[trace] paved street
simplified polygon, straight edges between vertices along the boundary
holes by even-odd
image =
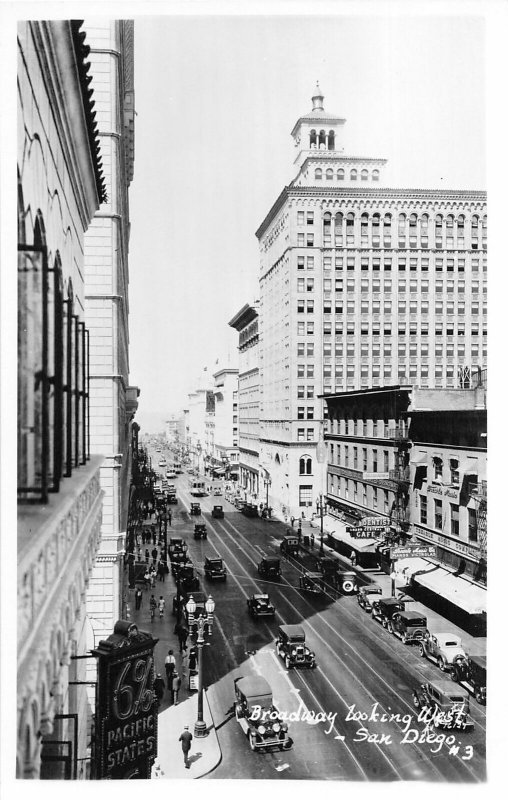
[[[417,741],[424,729],[412,704],[412,689],[425,680],[442,678],[437,668],[421,658],[416,648],[402,644],[359,608],[355,596],[315,599],[303,596],[298,587],[299,566],[283,559],[281,584],[259,581],[256,568],[262,555],[279,555],[279,542],[286,528],[282,523],[245,517],[222,497],[199,498],[208,530],[208,539],[195,541],[192,534],[195,519],[188,514],[191,498],[188,492],[188,475],[182,474],[176,481],[179,504],[173,507],[173,523],[167,535],[183,536],[188,543],[190,556],[200,575],[201,588],[212,593],[216,604],[214,630],[209,647],[205,647],[204,680],[222,752],[222,762],[207,778],[284,778],[288,779],[474,781],[485,779],[485,709],[471,698],[471,710],[475,725],[474,732],[441,731],[424,741]],[[294,716],[289,729],[294,742],[292,750],[267,754],[251,752],[247,739],[232,714],[234,677],[261,673],[271,685],[276,707]],[[277,626],[283,623],[301,623],[306,633],[307,642],[317,655],[317,670],[286,670],[274,647]],[[178,651],[170,606],[176,586],[170,574],[164,583],[157,582],[154,594],[165,593],[167,606],[164,620],[150,623],[147,590],[141,611],[132,614],[159,638],[156,654],[157,668],[164,676],[163,661],[169,645]],[[277,610],[275,621],[253,621],[247,613],[246,601],[252,592],[268,591]],[[212,584],[203,577],[204,555],[221,556],[228,566],[227,582]],[[226,514],[223,520],[211,519],[211,508],[220,502]],[[370,717],[351,718],[359,712]],[[177,654],[179,668],[186,665]]]

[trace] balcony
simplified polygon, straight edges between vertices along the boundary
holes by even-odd
[[[401,468],[400,467],[389,471],[389,479],[401,483],[410,483],[409,467]]]

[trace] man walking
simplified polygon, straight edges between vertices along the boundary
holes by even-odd
[[[179,739],[182,743],[182,748],[184,759],[185,768],[190,768],[188,757],[189,752],[191,747],[191,742],[193,737],[189,730],[189,726],[185,726],[183,731]]]
[[[164,695],[165,688],[165,684],[163,679],[160,673],[158,673],[154,681],[153,685],[154,691],[158,700],[159,704],[162,700]]]
[[[169,649],[167,654],[165,658],[165,668],[167,681],[168,691],[172,692],[171,691],[171,684],[173,673],[176,667],[176,660],[172,649]]]
[[[174,672],[172,681],[173,699],[174,704],[177,705],[178,701],[179,691],[181,687],[181,679],[178,673]]]
[[[136,610],[140,609],[142,604],[143,594],[140,588],[138,587],[135,592],[135,606]]]

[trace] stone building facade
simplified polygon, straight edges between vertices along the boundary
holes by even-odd
[[[131,469],[131,423],[137,408],[139,389],[129,386],[129,258],[129,236],[130,226],[128,189],[133,177],[134,153],[134,22],[129,20],[103,19],[87,20],[87,40],[91,48],[89,57],[95,90],[95,105],[108,199],[95,216],[85,238],[86,301],[85,312],[90,331],[90,451],[105,454],[101,470],[101,485],[104,492],[104,503],[101,542],[87,594],[87,605],[96,641],[111,633],[115,623],[122,613],[122,577]]]
[[[90,455],[89,403],[90,355],[90,331],[86,324],[84,270],[84,236],[96,210],[106,197],[97,127],[92,110],[93,88],[89,79],[89,49],[80,21],[23,21],[18,26],[18,530],[17,573],[18,634],[17,655],[17,733],[16,776],[21,779],[86,777],[92,711],[84,685],[89,628],[85,596],[100,543],[103,492],[99,480],[102,457]]]
[[[486,262],[487,240],[486,195],[481,191],[395,189],[384,184],[384,159],[345,155],[341,142],[345,120],[324,110],[322,93],[317,86],[311,111],[298,120],[292,131],[296,152],[296,177],[285,187],[256,232],[260,250],[259,368],[260,380],[260,461],[270,473],[274,508],[285,515],[304,513],[320,488],[322,476],[316,464],[316,447],[320,437],[325,410],[317,395],[401,384],[449,388],[468,387],[486,365],[487,332],[486,313]],[[310,459],[310,471],[303,483],[298,472],[302,456]]]

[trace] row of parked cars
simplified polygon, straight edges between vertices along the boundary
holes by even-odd
[[[358,604],[385,628],[396,636],[405,644],[415,644],[418,648],[421,656],[436,664],[443,673],[448,673],[451,679],[465,688],[482,704],[486,704],[486,658],[482,656],[473,656],[466,653],[462,645],[461,639],[453,633],[447,632],[432,633],[428,630],[426,617],[420,613],[406,610],[404,600],[392,597],[382,597],[382,588],[372,584],[361,588],[357,596]]]

